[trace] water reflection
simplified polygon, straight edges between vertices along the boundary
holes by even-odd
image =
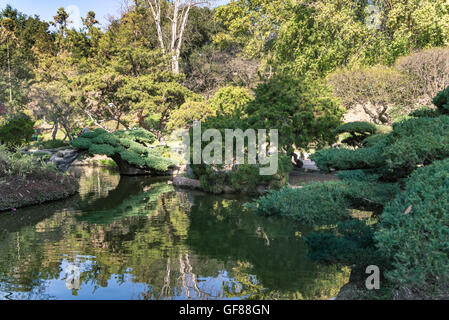
[[[305,244],[297,234],[308,232],[286,220],[274,220],[256,216],[242,208],[245,199],[219,197],[176,190],[163,179],[121,177],[104,169],[78,169],[74,172],[81,180],[81,194],[65,201],[0,215],[0,299],[315,299],[333,297],[348,280],[348,272],[334,267],[317,266],[307,259]]]

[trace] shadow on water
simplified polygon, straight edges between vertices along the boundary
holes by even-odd
[[[123,177],[104,169],[83,168],[72,171],[80,180],[80,194],[67,200],[21,210],[0,216],[0,299],[254,299],[319,299],[334,296],[348,280],[348,271],[333,267],[317,266],[307,259],[305,245],[300,235],[309,231],[286,220],[272,219],[257,216],[241,207],[248,199],[232,197],[218,197],[198,193],[176,190],[163,178]]]

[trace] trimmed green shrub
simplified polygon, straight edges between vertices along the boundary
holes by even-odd
[[[367,122],[349,122],[351,123],[347,123],[340,126],[335,130],[337,134],[347,133],[356,134],[364,134],[368,135],[370,134],[374,134],[377,132],[377,128],[374,124]]]
[[[113,158],[118,157],[132,165],[142,168],[147,168],[159,171],[166,171],[175,164],[173,161],[167,158],[164,158],[162,152],[148,148],[145,143],[151,143],[156,140],[153,134],[142,129],[130,131],[118,131],[112,134],[101,129],[92,132],[88,132],[72,142],[72,146],[81,150],[86,150],[93,154],[105,155]]]
[[[323,149],[318,151],[311,157],[320,170],[329,172],[331,169],[342,170],[365,169],[369,169],[378,168],[385,165],[385,160],[379,156],[382,152],[383,146],[377,143],[375,146],[368,148],[363,148],[355,150],[341,148],[327,149]]]
[[[298,189],[284,188],[278,191],[272,191],[267,195],[256,200],[252,203],[245,206],[253,209],[259,214],[267,216],[285,216],[290,217],[302,224],[311,225],[330,225],[350,218],[349,204],[345,196],[344,184],[340,182],[332,182],[334,181],[320,184],[314,184],[304,187],[304,189]]]
[[[449,288],[449,196],[449,159],[442,161],[438,161],[429,166],[416,170],[407,181],[405,191],[387,206],[381,218],[381,228],[375,235],[380,251],[392,261],[393,270],[387,273],[387,279],[399,286],[405,286],[413,291],[423,293],[432,296],[447,292]]]
[[[363,170],[349,170],[347,171],[341,171],[336,174],[339,179],[346,181],[360,181],[375,182],[380,178],[380,174],[369,174]]]
[[[350,146],[357,147],[361,147],[364,140],[370,136],[377,133],[377,128],[375,125],[368,122],[353,122],[347,123],[342,125],[335,130],[336,135],[343,134],[348,134],[351,135],[342,141],[342,142]]]
[[[406,177],[420,165],[427,165],[437,160],[441,160],[449,156],[449,116],[442,116],[437,118],[419,118],[407,120],[396,124],[392,133],[393,142],[386,147],[382,155],[388,167],[387,175],[391,178],[395,178]]]
[[[144,167],[146,164],[146,159],[145,159],[140,155],[136,153],[129,150],[125,150],[120,153],[120,157],[125,161],[129,163],[140,167]]]
[[[136,142],[137,142],[146,146],[153,144],[157,139],[156,139],[155,135],[148,131],[143,129],[135,129],[137,130],[133,130],[119,131],[114,133],[114,136],[118,138],[122,141],[124,139],[130,140]]]
[[[96,129],[96,130],[85,133],[83,135],[82,134],[80,138],[91,139],[93,139],[103,134],[108,134],[108,132],[106,130],[102,129]]]
[[[91,140],[95,144],[103,144],[116,145],[121,142],[120,141],[120,140],[113,135],[112,135],[108,133],[103,133]]]
[[[110,156],[112,156],[115,154],[115,150],[113,146],[105,144],[92,144],[89,148],[89,153],[94,154]]]
[[[370,146],[354,150],[341,148],[335,149],[325,149],[317,151],[312,157],[320,169],[324,171],[330,171],[331,169],[342,170],[369,169],[375,169],[382,174],[382,178],[389,180],[397,180],[406,177],[420,165],[428,165],[434,161],[443,159],[449,156],[449,116],[444,115],[437,118],[414,118],[402,121],[395,124],[391,133],[380,136],[374,141],[370,141]]]
[[[81,137],[76,139],[72,142],[72,146],[75,148],[82,150],[88,150],[92,144],[93,143],[91,139]]]
[[[363,140],[363,143],[362,143],[364,147],[372,147],[379,144],[380,145],[381,145],[385,144],[387,139],[389,138],[388,134],[377,134],[370,136]]]
[[[278,191],[273,191],[249,204],[246,206],[253,209],[259,214],[267,216],[284,216],[291,217],[302,224],[311,225],[331,225],[351,218],[352,208],[367,208],[372,210],[381,211],[384,204],[393,199],[399,191],[399,186],[391,184],[382,184],[352,181],[330,181],[328,182],[308,185],[301,189],[297,189],[285,188]]]

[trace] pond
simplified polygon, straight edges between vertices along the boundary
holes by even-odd
[[[214,299],[328,299],[336,295],[349,278],[349,271],[338,267],[317,265],[309,260],[302,236],[310,231],[287,220],[260,217],[242,207],[249,198],[213,196],[201,193],[175,189],[166,178],[136,177],[123,177],[105,168],[71,168],[80,181],[80,194],[67,200],[0,214],[0,299],[79,300]]]

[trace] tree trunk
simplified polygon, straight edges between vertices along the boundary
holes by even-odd
[[[8,72],[9,90],[9,101],[11,104],[13,100],[12,93],[12,77],[11,70],[10,55],[9,42],[9,38],[7,41],[7,52],[8,68]]]
[[[294,165],[298,168],[303,168],[304,164],[299,158],[297,154],[294,151],[292,154],[292,159],[293,157],[292,161]]]
[[[53,142],[54,140],[55,142],[56,138],[58,131],[59,127],[59,123],[57,122],[56,121],[53,129],[52,138]]]

